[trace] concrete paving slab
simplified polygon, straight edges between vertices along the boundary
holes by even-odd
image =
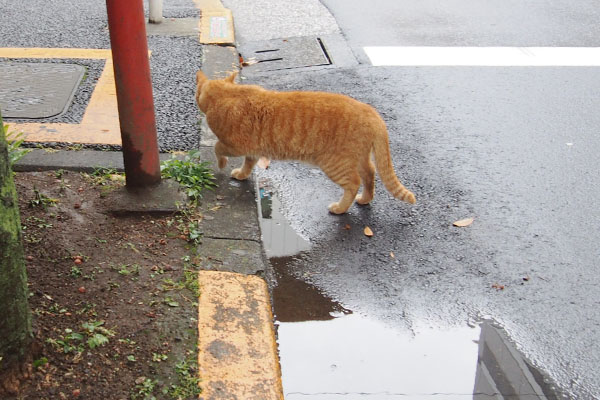
[[[227,77],[232,73],[239,70],[239,56],[236,48],[232,46],[221,46],[207,45],[203,47],[203,57],[202,70],[209,79],[219,79]]]
[[[200,398],[204,400],[229,399],[283,399],[283,393],[269,293],[265,282],[260,277],[243,275],[227,272],[199,271],[199,286],[200,290],[198,322],[199,332],[199,349],[198,362],[202,391]]]
[[[260,242],[245,240],[213,239],[206,236],[210,236],[210,232],[205,232],[205,236],[202,240],[202,244],[197,247],[198,253],[203,259],[202,268],[207,270],[216,271],[234,272],[249,275],[259,275],[264,272],[265,266],[262,256],[262,245]]]
[[[335,19],[328,10],[319,0],[224,0],[223,4],[234,12],[235,16],[234,22],[236,33],[236,39],[240,45],[250,41],[267,40],[278,38],[309,36],[337,33],[339,29]]]
[[[243,69],[254,72],[261,72],[315,66],[330,65],[331,63],[319,38],[314,36],[308,36],[306,37],[294,37],[264,41],[250,42],[238,47],[239,52],[243,56],[244,60],[249,62],[256,61],[256,62]]]
[[[152,23],[146,23],[146,31],[147,35],[179,36],[198,36],[200,31],[200,18],[163,18],[162,22],[158,24]]]
[[[216,238],[246,240],[260,242],[261,238],[258,222],[258,211],[256,205],[255,183],[253,179],[242,181],[233,180],[230,176],[231,170],[239,166],[242,162],[242,158],[230,159],[226,168],[219,170],[216,166],[216,160],[213,149],[209,147],[200,148],[201,159],[210,162],[215,170],[216,183],[218,187],[213,190],[204,192],[199,207],[204,216],[202,223],[202,228],[206,236]]]
[[[114,169],[118,171],[123,171],[124,169],[122,152],[116,151],[73,150],[35,149],[31,149],[33,150],[16,163],[13,168],[15,171],[22,172],[32,171],[55,170],[61,169],[84,172],[92,172],[99,168]],[[159,157],[161,161],[166,160],[173,156],[169,153],[160,153]]]
[[[188,201],[187,196],[184,191],[180,190],[180,185],[175,181],[163,179],[157,186],[139,188],[123,187],[117,190],[109,192],[106,196],[106,201],[111,205],[109,210],[111,214],[118,215],[147,214],[173,214],[179,211]]]

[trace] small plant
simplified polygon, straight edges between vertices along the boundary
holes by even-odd
[[[51,344],[66,354],[71,352],[82,353],[85,349],[85,343],[90,350],[104,345],[109,342],[109,337],[116,335],[113,331],[103,327],[104,321],[91,321],[82,323],[83,332],[76,332],[69,328],[65,329],[65,335],[57,339],[50,338],[45,341]],[[87,342],[85,340],[87,336]]]
[[[185,208],[181,210],[181,214],[177,218],[177,228],[179,231],[185,238],[188,242],[197,246],[202,243],[203,230],[202,232],[201,227],[202,216],[197,214],[194,209],[190,208]]]
[[[152,356],[152,361],[154,362],[158,362],[165,361],[168,359],[168,355],[164,354],[153,353]]]
[[[102,326],[104,323],[104,321],[90,321],[82,324],[82,328],[83,328],[88,337],[87,344],[90,350],[108,343],[109,342],[109,338],[115,335],[114,331],[108,329]]]
[[[168,394],[174,399],[180,399],[197,398],[201,391],[201,389],[199,385],[200,379],[197,375],[197,364],[195,357],[191,356],[176,364],[175,368],[178,384],[172,384],[169,389]]]
[[[45,210],[50,206],[55,206],[58,201],[57,199],[51,198],[44,194],[39,191],[38,189],[34,188],[34,197],[29,202],[29,207],[41,207]]]
[[[99,168],[94,169],[94,171],[90,173],[82,173],[82,176],[88,180],[91,184],[98,186],[107,186],[112,183],[124,181],[125,178],[123,173],[119,173],[116,169],[99,167]]]
[[[65,335],[58,339],[47,338],[46,342],[52,345],[66,354],[73,352],[81,353],[85,349],[81,342],[84,338],[82,334],[75,332],[74,333],[72,329],[68,328],[65,331]]]
[[[45,220],[34,216],[31,216],[27,218],[26,222],[34,225],[41,229],[47,229],[52,227],[53,225]]]
[[[77,278],[81,276],[82,276],[82,271],[79,267],[75,266],[73,266],[72,268],[71,266],[70,276],[73,278]]]
[[[196,201],[202,197],[201,192],[205,189],[211,190],[216,186],[215,182],[215,178],[211,168],[209,166],[209,162],[200,162],[200,152],[196,150],[192,150],[186,155],[183,160],[178,159],[174,157],[161,163],[161,175],[165,178],[171,178],[175,180],[184,187],[188,196],[192,201]]]
[[[134,275],[139,275],[140,269],[139,265],[137,264],[130,265],[126,264],[123,264],[119,266],[112,266],[111,268],[116,271],[121,275],[125,276]]]
[[[33,367],[37,369],[47,364],[48,363],[48,359],[45,357],[41,357],[41,358],[34,361],[33,363]]]
[[[5,137],[8,147],[9,164],[12,166],[18,161],[31,151],[31,149],[26,149],[21,147],[23,141],[22,137],[22,133],[8,132],[9,125],[2,123],[2,131]]]
[[[153,394],[156,386],[159,382],[157,380],[153,380],[149,378],[140,378],[139,383],[136,379],[136,385],[133,394],[131,395],[131,399],[134,400],[140,399],[145,400],[156,400],[156,398]]]

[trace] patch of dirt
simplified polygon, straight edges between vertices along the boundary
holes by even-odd
[[[110,214],[110,191],[123,189],[122,177],[108,174],[88,175],[74,172],[53,171],[32,173],[17,173],[15,178],[19,199],[27,268],[34,333],[42,351],[35,355],[32,378],[24,382],[19,399],[146,399],[197,398],[196,362],[197,324],[197,279],[194,247],[188,241],[185,216],[179,215],[154,216],[148,215],[117,217]]]

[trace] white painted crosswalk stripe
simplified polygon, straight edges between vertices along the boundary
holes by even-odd
[[[600,47],[439,47],[417,46],[374,46],[370,47],[363,47],[373,66],[500,66],[504,67],[519,66],[532,66],[536,67],[551,66],[575,66],[579,67],[592,66],[600,66]]]

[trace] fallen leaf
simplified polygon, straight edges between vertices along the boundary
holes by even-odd
[[[492,285],[492,289],[493,288],[497,290],[504,290],[505,288],[505,286],[497,283],[495,283]]]
[[[268,168],[270,164],[270,160],[265,157],[261,157],[258,162],[257,164],[260,168],[267,169],[269,169]]]
[[[393,252],[390,252],[390,256],[391,258],[395,258],[395,256]]]
[[[80,287],[79,287],[78,291],[81,293],[86,293],[86,288],[82,286]]]
[[[215,206],[211,208],[209,208],[211,209],[209,210],[214,212],[220,209],[221,208],[223,207],[220,205],[216,205],[218,206]]]
[[[352,229],[351,228],[350,224],[346,224],[343,229],[348,230]]]
[[[109,177],[111,181],[125,181],[125,176],[121,174],[110,174]]]
[[[368,226],[364,228],[364,232],[365,236],[370,237],[372,237],[374,234],[372,230]]]
[[[146,379],[145,375],[140,377],[135,380],[135,382],[136,384],[141,385]]]
[[[247,60],[243,60],[241,64],[244,67],[250,66],[256,64],[260,62],[255,58],[251,58]]]
[[[453,225],[459,227],[464,227],[468,226],[472,224],[474,220],[474,218],[466,218],[454,222]]]

